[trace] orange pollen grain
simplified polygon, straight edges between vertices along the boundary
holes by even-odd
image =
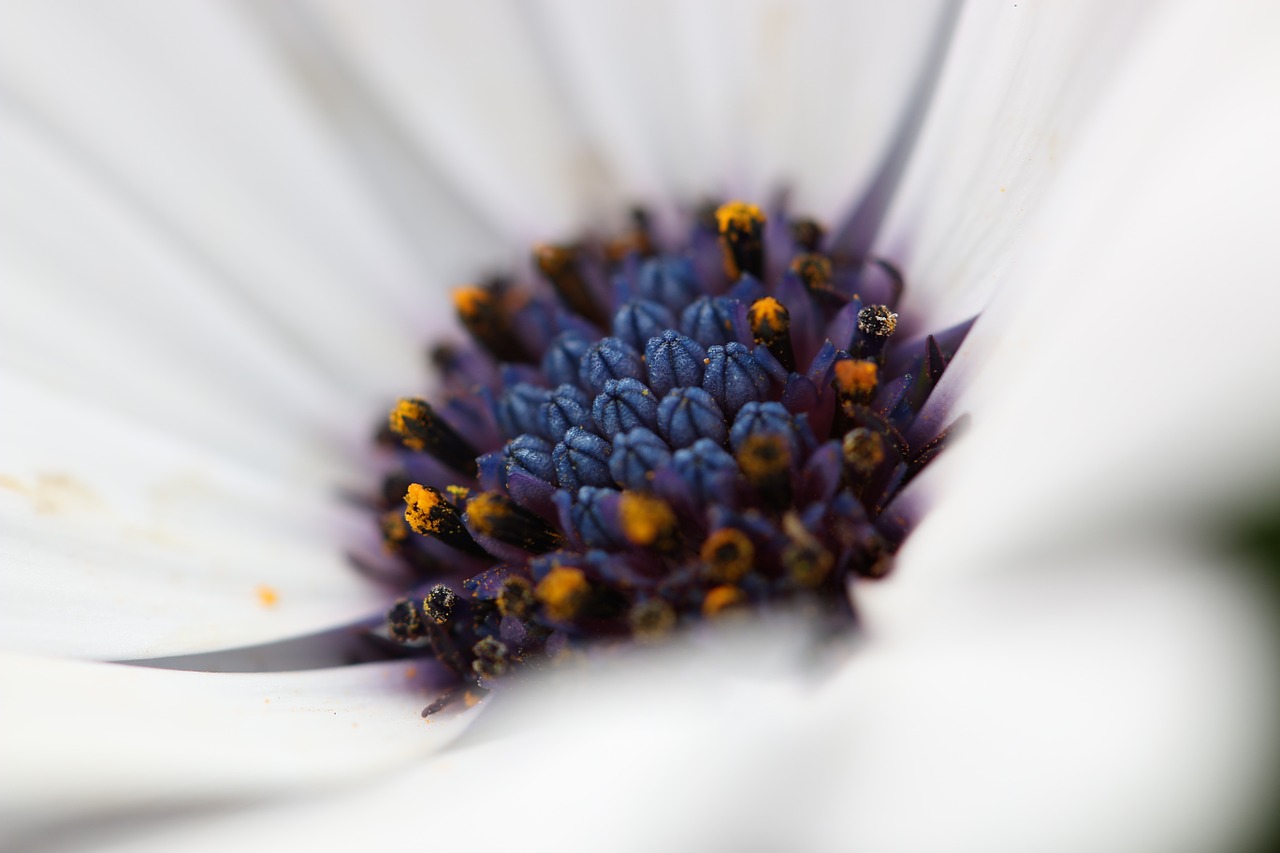
[[[437,513],[433,515],[433,510],[445,501],[443,496],[434,489],[416,483],[409,485],[404,498],[406,505],[404,516],[405,520],[414,531],[423,535],[439,534],[440,530],[441,514]]]
[[[535,595],[545,606],[548,614],[553,620],[565,621],[573,618],[585,603],[590,587],[583,572],[579,569],[571,567],[555,567],[539,583],[535,590]]]
[[[260,585],[255,588],[255,593],[259,604],[264,607],[269,608],[275,607],[279,602],[279,592],[271,586],[265,585]]]
[[[711,589],[705,596],[702,607],[703,615],[708,618],[713,618],[732,608],[745,603],[745,597],[742,591],[734,585],[721,585]]]
[[[843,393],[850,394],[862,394],[874,391],[878,382],[878,367],[876,362],[869,360],[847,359],[834,363],[834,369],[835,379],[839,390]]]
[[[669,505],[663,500],[652,496],[634,492],[624,492],[619,501],[619,518],[624,534],[631,543],[642,547],[651,545],[672,532],[676,525],[676,517]]]
[[[780,301],[773,297],[764,297],[754,302],[751,306],[748,313],[748,319],[753,330],[757,330],[766,324],[775,329],[780,328],[789,323],[789,312]]]
[[[454,306],[462,317],[474,317],[493,303],[493,294],[485,288],[472,285],[457,288],[453,294]]]
[[[858,428],[847,433],[842,440],[842,452],[846,462],[863,473],[869,473],[879,466],[885,458],[885,449],[883,440],[880,435],[864,428]]]
[[[396,546],[406,540],[408,535],[408,527],[402,514],[393,510],[384,514],[380,520],[380,524],[383,535],[383,548],[392,554],[396,551]]]
[[[493,530],[497,521],[510,513],[511,508],[499,495],[486,492],[478,495],[468,501],[466,507],[467,517],[481,532],[488,533]]]
[[[737,582],[750,571],[754,562],[754,545],[744,533],[734,528],[722,528],[711,533],[705,541],[700,552],[701,559],[709,566],[716,577],[729,582]]]
[[[780,473],[790,466],[791,459],[790,448],[786,439],[778,435],[762,434],[749,437],[742,445],[738,455],[738,462],[744,474],[751,480],[756,480]]]
[[[548,274],[555,274],[566,268],[573,261],[574,253],[570,248],[548,244],[537,244],[533,251],[535,260],[541,270]]]
[[[807,285],[812,287],[825,285],[830,281],[832,274],[831,262],[823,256],[815,254],[803,254],[795,257],[792,261],[789,268],[795,274]]]
[[[733,201],[720,206],[715,213],[719,230],[722,235],[731,231],[742,231],[756,228],[763,225],[766,218],[758,206],[740,201]]]
[[[401,438],[405,446],[411,449],[420,451],[425,449],[425,445],[422,440],[411,435],[408,422],[415,420],[425,420],[429,418],[429,413],[421,401],[408,398],[401,398],[396,404],[389,416],[389,424],[392,431]]]

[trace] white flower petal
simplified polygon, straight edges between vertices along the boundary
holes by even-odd
[[[1280,73],[1274,42],[1280,31],[1280,14],[1234,15],[1195,5],[1163,18],[1134,51],[1071,157],[1060,165],[1059,191],[1046,195],[1041,212],[1023,235],[1007,284],[977,325],[954,370],[973,381],[962,405],[975,415],[972,432],[926,474],[944,497],[902,554],[935,569],[947,565],[940,557],[973,548],[960,563],[982,565],[978,554],[1115,536],[1142,525],[1158,529],[1207,524],[1209,508],[1246,497],[1280,478],[1280,458],[1272,450],[1280,416],[1280,339],[1274,327],[1280,312],[1280,245],[1270,237],[1270,209],[1280,192],[1280,102],[1271,83]],[[928,586],[934,579],[903,565],[896,586]]]
[[[873,627],[862,681],[850,678],[862,695],[887,691],[891,697],[867,716],[855,712],[846,725],[868,731],[860,750],[845,752],[845,761],[869,763],[849,801],[863,803],[849,820],[861,849],[1204,851],[1236,848],[1225,840],[1266,812],[1267,778],[1274,764],[1277,693],[1274,613],[1230,561],[1200,556],[1193,547],[1158,541],[1150,544],[1116,543],[1025,561],[985,564],[987,574],[935,585],[930,598],[918,601],[911,622]],[[896,724],[913,736],[878,744],[873,733]]]
[[[431,819],[440,841],[472,841],[479,825],[525,849],[598,846],[601,837],[615,838],[617,825],[629,828],[620,843],[651,850],[693,843],[700,848],[765,844],[840,849],[853,845],[874,849],[1046,849],[1045,825],[1062,829],[1048,838],[1066,849],[1213,849],[1256,787],[1259,734],[1275,713],[1274,660],[1257,652],[1267,646],[1257,627],[1261,618],[1237,587],[1209,582],[1194,566],[1181,569],[1177,550],[1088,556],[1057,566],[1050,582],[1011,587],[999,582],[979,590],[935,587],[933,599],[917,592],[914,620],[903,621],[825,687],[813,691],[751,682],[730,691],[703,670],[689,670],[683,683],[661,665],[657,677],[615,690],[615,683],[579,695],[573,709],[556,708],[550,729],[532,719],[519,721],[533,728],[523,736],[481,745],[359,794],[219,820],[197,820],[184,829],[200,833],[195,839],[162,833],[151,839],[157,847],[285,846],[297,842],[299,824],[331,843],[401,845]],[[1179,337],[1162,334],[1180,320],[1200,320],[1204,314],[1162,305],[1134,321],[1133,309],[1146,308],[1139,293],[1122,286],[1135,276],[1168,274],[1174,294],[1195,275],[1209,277],[1219,271],[1209,248],[1183,246],[1188,237],[1206,237],[1233,254],[1228,273],[1273,273],[1272,258],[1251,254],[1260,232],[1237,233],[1239,222],[1226,212],[1257,209],[1255,193],[1274,195],[1274,168],[1261,155],[1275,150],[1274,120],[1260,122],[1261,135],[1231,140],[1235,181],[1218,195],[1194,196],[1199,208],[1183,219],[1176,205],[1186,199],[1166,183],[1171,175],[1192,174],[1192,189],[1204,190],[1208,176],[1187,167],[1199,164],[1198,150],[1217,150],[1214,126],[1235,128],[1269,100],[1260,96],[1275,70],[1257,61],[1266,33],[1243,39],[1245,63],[1252,63],[1253,81],[1224,88],[1220,75],[1174,75],[1177,97],[1191,90],[1207,125],[1194,128],[1147,163],[1141,133],[1129,138],[1122,131],[1145,127],[1150,114],[1131,110],[1168,82],[1169,59],[1194,55],[1185,36],[1205,31],[1212,49],[1226,31],[1210,9],[1208,21],[1173,17],[1174,35],[1161,30],[1155,46],[1142,51],[1107,108],[1115,115],[1138,115],[1127,122],[1094,125],[1092,136],[1071,142],[1072,167],[1061,177],[1032,168],[1022,173],[1009,163],[1034,148],[1032,132],[988,160],[971,137],[956,143],[958,168],[939,167],[946,183],[966,194],[990,177],[1019,176],[1028,202],[1053,184],[1084,188],[1044,217],[1040,240],[1024,248],[1052,268],[1052,276],[1039,277],[1044,268],[1028,264],[1029,278],[1059,295],[1085,280],[1084,293],[1118,306],[1133,334],[1119,350],[1119,364],[1130,372],[1116,379],[1088,359],[1102,348],[1072,334],[1096,321],[1095,303],[1075,302],[1063,314],[1076,325],[1046,331],[1043,322],[1025,330],[1035,347],[1012,335],[1000,361],[992,361],[991,392],[975,397],[974,409],[985,419],[970,446],[982,452],[958,458],[952,470],[965,472],[978,489],[966,497],[975,508],[967,517],[953,500],[947,525],[932,524],[934,550],[916,548],[911,575],[937,579],[930,560],[992,571],[991,550],[971,549],[1013,529],[1026,536],[1043,535],[1043,519],[1057,516],[1056,495],[1065,492],[1066,511],[1079,514],[1099,471],[1115,466],[1138,483],[1163,482],[1142,472],[1154,459],[1167,464],[1171,440],[1131,456],[1136,442],[1107,444],[1112,432],[1073,413],[1065,418],[1053,408],[1064,396],[1111,412],[1138,396],[1146,404],[1146,347]],[[170,791],[161,804],[171,805],[222,797],[244,782],[240,768],[253,770],[251,795],[312,778],[388,765],[396,744],[378,739],[376,764],[355,765],[362,749],[343,741],[336,764],[320,747],[336,737],[329,716],[305,716],[299,740],[287,740],[288,758],[270,750],[294,735],[295,715],[251,714],[246,693],[255,704],[261,693],[224,687],[211,691],[209,715],[182,716],[201,697],[200,676],[166,673],[127,676],[132,685],[87,675],[102,668],[15,661],[4,681],[23,688],[21,712],[8,737],[37,732],[34,744],[48,754],[55,743],[80,765],[92,765],[85,783],[72,778],[72,797],[54,786],[66,782],[69,772],[55,760],[40,766],[21,742],[4,746],[4,753],[18,755],[37,781],[27,799],[5,795],[32,820],[52,820],[86,806],[104,811]],[[205,188],[178,181],[166,157],[206,145],[210,125],[194,122],[192,131],[153,142],[132,131],[108,130],[107,172],[121,175],[146,203],[180,225],[184,245],[196,245],[202,258],[237,250],[232,279],[252,286],[238,290],[272,322],[297,333],[289,338],[307,362],[334,367],[341,359],[325,347],[354,348],[386,317],[374,317],[382,308],[361,307],[347,314],[353,299],[336,297],[315,328],[294,330],[287,308],[308,291],[297,283],[311,276],[325,294],[335,279],[357,280],[328,271],[327,262],[302,258],[298,250],[307,240],[254,241],[220,232],[221,217],[179,210],[181,199],[213,197],[216,204],[243,204],[246,197],[224,197],[216,175]],[[95,444],[81,464],[93,491],[108,490],[112,516],[123,506],[125,522],[89,518],[97,511],[64,498],[83,498],[86,488],[53,486],[69,519],[42,524],[30,495],[45,466],[66,458],[52,449],[90,447],[80,435],[49,433],[30,460],[14,457],[24,475],[16,482],[22,494],[2,496],[11,507],[26,500],[31,506],[4,512],[5,523],[17,531],[57,531],[46,541],[123,555],[134,525],[174,508],[170,499],[154,500],[152,485],[189,462],[206,460],[196,450],[149,443],[90,409],[86,428]],[[963,310],[966,299],[980,298],[1013,267],[1014,257],[1005,253],[1018,229],[1016,217],[982,215],[970,200],[939,198],[938,220],[927,226],[919,200],[927,196],[908,193],[898,222],[920,217],[918,252],[894,251],[903,230],[887,230],[888,255],[907,257],[913,276],[947,301],[941,313]],[[178,534],[195,542],[193,561],[202,579],[211,573],[197,562],[217,554],[234,563],[240,545],[278,531],[279,516],[254,510],[277,503],[289,508],[292,494],[266,486],[237,470],[209,469],[218,491],[248,498],[242,512],[229,517],[226,497],[179,505]],[[662,147],[654,158],[643,154],[648,127],[632,140],[633,126],[604,127],[611,119],[594,124],[590,133],[621,154],[612,167],[623,174],[630,190],[684,189],[689,182],[679,159]],[[1030,74],[991,114],[990,124],[1018,118],[1056,86],[1065,85],[1067,108],[1050,116],[1071,123],[1076,96],[1095,90],[1102,77],[1085,75],[1082,83],[1063,84],[1061,75]],[[621,74],[598,85],[579,73],[575,102],[621,110],[631,101],[647,105],[666,84]],[[63,104],[76,85],[56,78],[65,52],[53,50],[49,62],[24,47],[17,64],[25,74],[34,64],[36,91],[20,93],[25,104]],[[1035,45],[1047,59],[1069,59],[1090,42],[1084,35],[1095,19],[1069,11],[1035,19],[1029,30],[1041,33],[1062,26],[1076,38]],[[1202,389],[1225,366],[1240,368],[1249,359],[1272,352],[1215,337],[1211,343],[1227,352],[1221,361],[1173,360]],[[146,593],[148,572],[169,577],[176,552],[165,551],[139,571],[131,552],[123,564],[137,588],[122,587],[114,577],[102,587],[123,598]],[[1191,421],[1203,408],[1186,405],[1186,386],[1164,377],[1154,387],[1152,413]],[[247,756],[225,751],[226,741],[191,742],[190,731],[216,731],[227,716],[240,717],[251,727]],[[10,383],[5,392],[66,426],[81,412],[57,405],[55,398],[23,384]],[[334,531],[312,529],[323,511],[309,507],[289,522],[290,542],[332,549]],[[87,724],[85,742],[65,738],[83,719],[73,701],[83,693],[107,695],[106,729]],[[1012,301],[987,317],[1012,324],[1062,306],[1036,290],[1025,302]],[[111,740],[117,730],[156,737],[161,753],[158,763],[138,762],[137,774],[104,774],[105,766],[132,766],[142,741],[124,737],[120,752]],[[1008,31],[979,11],[969,21],[968,50],[995,51]],[[77,107],[36,117],[65,139],[95,128],[96,121],[76,122]],[[410,334],[381,351],[376,372],[381,379],[407,370]],[[1271,408],[1253,398],[1246,414],[1262,416],[1249,425],[1230,423],[1230,438],[1254,439],[1275,422]],[[632,18],[606,42],[609,49],[629,56],[646,45]],[[271,559],[217,573],[219,601]],[[687,138],[677,131],[687,116],[675,107],[653,123],[678,150]],[[80,600],[70,617],[84,617],[86,626],[137,642],[134,625],[92,626],[92,607]],[[170,754],[207,773],[189,788],[174,782]],[[1172,438],[1218,437],[1221,421],[1213,416]],[[388,691],[393,737],[417,734],[397,709],[394,689]],[[960,519],[979,534],[939,550],[940,530],[963,531]],[[289,577],[301,578],[308,559],[292,550],[283,561]],[[949,244],[938,236],[962,224],[975,230],[968,243]],[[65,673],[69,681],[45,691],[24,687],[44,675]],[[575,10],[552,29],[559,36],[570,30],[569,42],[582,42],[584,30],[574,29]],[[40,422],[31,417],[11,427],[21,441],[2,444],[20,448]],[[850,162],[852,175],[870,167],[878,151],[873,143]],[[339,386],[365,383],[362,366],[337,369]],[[260,302],[254,286],[281,278],[291,283]],[[33,301],[32,317],[57,319],[59,303]],[[1224,456],[1212,447],[1191,474],[1219,468]],[[992,474],[992,459],[1019,462],[1017,477]],[[738,173],[749,174],[766,155],[744,151]],[[1026,435],[1034,437],[1039,453],[1008,456]],[[719,96],[733,86],[707,85],[710,103],[739,103]],[[1224,401],[1246,385],[1243,371],[1226,382]],[[1025,774],[1028,755],[1057,774]],[[49,564],[41,564],[13,577],[30,584]],[[40,629],[33,609],[19,614],[35,637]],[[1123,226],[1135,217],[1160,227],[1126,230]],[[1238,181],[1262,164],[1258,187]],[[217,446],[233,428],[200,437]],[[157,176],[139,167],[147,156],[156,158]],[[1156,185],[1162,191],[1129,198],[1127,192]],[[120,799],[100,800],[103,784],[110,784]],[[1138,264],[1137,258],[1163,253],[1159,265]],[[260,623],[228,607],[235,618],[260,630]],[[131,79],[107,91],[129,93],[137,81]],[[94,564],[75,558],[67,576]],[[1138,492],[1119,490],[1117,499],[1130,504]],[[996,78],[1021,79],[1006,68],[991,72]],[[1256,333],[1263,322],[1250,316],[1243,327]],[[1066,458],[1050,457],[1044,448],[1067,448]],[[221,13],[212,13],[213,32],[223,32]],[[934,130],[935,149],[947,140],[944,130]],[[121,450],[111,459],[99,458],[102,447]],[[323,578],[338,577],[332,563],[323,566]],[[916,187],[934,182],[928,174],[914,177]],[[1248,297],[1246,288],[1237,285],[1227,296]],[[73,808],[57,812],[54,793]],[[246,452],[246,460],[262,454],[265,443]],[[217,552],[224,536],[237,550]],[[315,696],[309,695],[296,705],[315,708]],[[1208,104],[1224,91],[1232,92],[1223,104]],[[1054,342],[1065,359],[1041,345]],[[200,608],[205,589],[190,598]],[[1199,230],[1217,214],[1216,228]],[[271,177],[272,169],[253,171],[254,176]],[[253,546],[254,559],[271,548]],[[153,604],[175,601],[171,591]],[[108,605],[123,609],[128,603],[109,599]],[[295,770],[294,749],[305,757]],[[258,750],[268,753],[262,765],[256,763]],[[26,258],[24,270],[42,267]],[[536,777],[525,768],[546,768]],[[356,110],[345,88],[344,103]],[[954,60],[969,68],[963,53]],[[938,819],[916,820],[921,812]],[[1115,194],[1102,191],[1106,179]],[[732,61],[715,67],[734,70]],[[1168,132],[1168,121],[1154,125]]]
[[[637,3],[615,2],[583,4],[549,1],[539,6],[545,17],[544,30],[574,106],[628,192],[685,202],[703,194],[727,191],[757,197],[793,181],[799,205],[825,215],[844,205],[873,168],[902,112],[905,96],[925,62],[934,26],[945,4],[940,0],[895,4],[802,2]]]
[[[174,246],[154,224],[139,220],[111,187],[96,184],[93,173],[57,153],[46,134],[8,111],[0,111],[7,151],[0,164],[7,202],[0,210],[0,271],[6,286],[6,309],[0,317],[0,364],[8,374],[33,380],[71,400],[87,402],[132,418],[150,429],[162,429],[262,469],[294,473],[304,469],[331,475],[347,466],[337,448],[343,432],[344,389],[257,313],[219,288],[217,279]]]
[[[418,760],[450,741],[469,722],[465,719],[423,721],[418,710],[433,696],[412,664],[392,663],[299,673],[245,674],[188,673],[7,655],[0,656],[0,677],[6,685],[4,730],[0,735],[0,752],[6,769],[0,782],[0,820],[7,845],[33,841],[52,826],[64,832],[84,821],[163,816],[166,812],[247,802],[264,796],[313,791]]]
[[[937,589],[929,622],[861,648],[832,677],[804,683],[759,642],[734,650],[685,648],[644,665],[589,672],[580,682],[512,698],[516,707],[494,707],[499,726],[488,738],[353,793],[188,821],[178,829],[126,835],[128,849],[267,849],[303,838],[322,838],[331,846],[393,847],[409,836],[449,849],[610,850],[756,849],[918,851],[1180,851],[1228,849],[1223,842],[1263,804],[1259,775],[1274,744],[1264,739],[1276,708],[1275,664],[1255,597],[1218,575],[1224,569],[1155,547],[1014,568],[983,583]],[[765,641],[787,645],[786,634],[771,634]]]
[[[468,190],[467,201],[483,209],[511,235],[542,238],[570,232],[587,220],[586,202],[600,189],[604,178],[589,146],[579,133],[521,4],[490,0],[463,4],[427,5],[391,0],[355,5],[333,0],[317,0],[300,6],[297,14],[313,16],[313,32],[319,28],[376,90],[377,96],[423,152],[428,152],[434,162],[448,164],[450,175]]]
[[[422,371],[421,345],[442,323],[438,287],[476,257],[477,228],[464,209],[426,193],[417,199],[414,242],[394,234],[392,213],[368,189],[357,152],[327,131],[362,116],[319,116],[298,93],[304,71],[342,76],[320,58],[304,68],[280,65],[256,30],[227,6],[189,2],[156,10],[120,5],[108,14],[37,4],[16,8],[0,35],[0,79],[6,80],[0,127],[7,141],[0,177],[6,189],[0,252],[7,310],[0,317],[0,360],[8,412],[0,466],[7,561],[2,641],[7,647],[100,658],[163,656],[269,641],[348,622],[384,606],[388,597],[347,566],[342,553],[373,535],[364,514],[330,505],[339,482],[367,488],[364,453],[373,420],[389,395],[413,391]]]
[[[1007,273],[1026,220],[1049,190],[1072,192],[1060,179],[1062,157],[1071,150],[1097,101],[1125,63],[1134,42],[1141,43],[1158,11],[1171,4],[1081,2],[1073,3],[964,3],[942,77],[932,100],[926,122],[880,234],[876,251],[906,266],[911,276],[905,306],[911,312],[927,310],[932,321],[951,322],[978,312]]]
[[[274,48],[229,5],[191,1],[157,7],[144,3],[114,5],[109,9],[29,2],[11,10],[0,38],[0,72],[9,106],[88,181],[110,194],[123,213],[155,231],[186,261],[200,286],[211,287],[331,381],[349,388],[381,390],[412,377],[423,330],[439,323],[439,312],[422,295],[468,271],[491,249],[483,223],[443,192],[419,197],[420,221],[398,236],[396,215],[375,196],[339,131],[343,117],[322,116],[314,103],[300,96],[300,74],[326,70],[321,59],[310,68],[294,69],[269,52]],[[83,233],[70,230],[43,234],[53,245],[75,245]],[[198,285],[188,278],[169,284],[184,289]]]
[[[390,596],[346,563],[345,550],[364,545],[376,554],[375,533],[366,511],[339,506],[329,486],[301,477],[291,485],[161,432],[122,422],[86,402],[76,402],[0,375],[0,394],[8,407],[0,425],[0,530],[0,648],[105,659],[163,656],[264,642],[345,624],[386,607]]]

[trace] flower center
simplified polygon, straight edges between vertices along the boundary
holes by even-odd
[[[736,201],[698,215],[681,244],[662,248],[645,215],[636,213],[629,231],[610,241],[534,248],[533,261],[544,286],[517,287],[502,279],[455,291],[455,308],[474,345],[435,351],[444,394],[438,404],[404,398],[393,407],[385,434],[400,467],[383,492],[404,506],[389,506],[382,520],[384,546],[421,580],[420,591],[398,602],[386,617],[390,635],[414,653],[432,657],[454,674],[460,687],[481,687],[569,658],[584,644],[657,640],[682,626],[789,601],[807,601],[832,620],[853,624],[850,579],[882,576],[907,532],[897,502],[904,488],[937,453],[949,434],[936,412],[921,413],[970,324],[920,336],[894,312],[904,282],[886,261],[824,255],[822,228],[811,220],[769,221],[757,206]]]

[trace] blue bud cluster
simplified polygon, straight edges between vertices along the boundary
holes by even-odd
[[[405,494],[406,509],[386,505],[384,543],[423,587],[388,614],[387,627],[408,653],[432,658],[464,684],[486,687],[581,645],[628,637],[647,642],[688,623],[798,598],[817,603],[831,619],[854,622],[850,581],[881,576],[913,521],[907,486],[947,441],[945,394],[934,392],[969,323],[931,335],[903,335],[892,307],[901,296],[901,277],[886,261],[852,261],[822,254],[822,231],[811,221],[768,220],[750,205],[733,204],[695,219],[683,243],[660,250],[644,216],[614,243],[541,248],[537,254],[546,289],[516,289],[500,283],[469,289],[457,308],[475,347],[448,360],[442,406],[401,406],[382,435],[402,466],[384,491]],[[444,457],[437,447],[478,449],[475,471]]]

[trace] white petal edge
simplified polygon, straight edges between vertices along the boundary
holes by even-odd
[[[0,391],[8,410],[0,425],[0,561],[0,649],[115,660],[191,653],[265,642],[335,627],[380,611],[392,597],[346,563],[348,548],[377,556],[376,532],[367,511],[340,505],[330,486],[308,479],[282,481],[199,447],[0,374]]]
[[[685,649],[640,667],[612,667],[497,709],[508,727],[489,739],[350,793],[189,820],[180,826],[125,835],[120,841],[128,850],[265,848],[318,837],[330,846],[392,846],[428,827],[433,846],[541,850],[768,849],[914,851],[1161,851],[1221,851],[1262,805],[1260,779],[1277,744],[1267,738],[1277,703],[1273,638],[1256,598],[1221,574],[1229,568],[1156,545],[1077,555],[1037,566],[1011,566],[985,583],[939,588],[928,627],[860,648],[832,677],[814,682],[780,674],[770,652],[790,636],[774,634],[738,649]]]
[[[188,673],[30,657],[0,654],[0,676],[6,685],[4,731],[0,733],[0,751],[6,770],[0,782],[0,820],[7,843],[34,842],[53,827],[65,838],[78,822],[155,816],[187,809],[208,808],[284,794],[297,795],[375,775],[422,758],[452,740],[468,723],[468,718],[424,721],[418,712],[432,697],[411,664],[393,663],[298,673],[246,674]]]
[[[910,283],[903,309],[912,313],[927,311],[931,322],[949,324],[977,312],[1004,281],[1028,217],[1035,212],[1046,193],[1056,189],[1071,190],[1061,182],[1061,164],[1135,44],[1141,45],[1162,5],[1139,2],[1020,3],[964,3],[945,66],[919,139],[881,230],[875,251],[905,266]]]
[[[1280,275],[1280,247],[1267,231],[1273,199],[1280,193],[1280,170],[1273,153],[1280,144],[1280,101],[1270,83],[1280,71],[1273,45],[1280,23],[1275,7],[1232,7],[1232,13],[1193,4],[1172,9],[1139,41],[1096,113],[1020,242],[1006,281],[952,366],[953,378],[970,384],[959,407],[974,414],[974,428],[920,480],[921,491],[935,490],[940,501],[905,547],[892,588],[906,592],[927,588],[947,566],[981,567],[992,554],[1123,535],[1139,525],[1169,536],[1188,528],[1202,530],[1228,507],[1280,482],[1280,457],[1270,451],[1280,420],[1280,343],[1273,321],[1280,313],[1280,292],[1268,284]]]

